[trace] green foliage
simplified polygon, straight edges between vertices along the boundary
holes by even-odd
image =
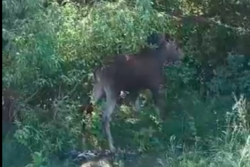
[[[78,141],[82,140],[81,139],[81,128],[80,119],[78,118],[76,106],[74,103],[70,102],[66,99],[61,99],[53,101],[53,105],[50,110],[45,108],[43,109],[38,107],[33,109],[24,108],[22,112],[23,114],[23,118],[25,118],[25,122],[16,122],[18,129],[15,133],[15,138],[22,144],[29,148],[30,152],[36,152],[38,149],[40,153],[47,157],[52,154],[58,153],[60,151],[67,148],[71,148],[71,147],[75,148],[79,147]]]
[[[118,53],[136,53],[145,43],[146,37],[153,31],[164,32],[168,33],[179,40],[186,57],[182,65],[164,68],[165,79],[166,111],[170,116],[165,122],[160,123],[149,99],[144,105],[141,113],[134,118],[130,108],[122,105],[121,112],[117,112],[113,115],[112,130],[116,146],[146,152],[167,152],[167,158],[163,158],[158,166],[246,166],[249,158],[249,120],[250,74],[249,44],[250,40],[247,29],[250,25],[246,9],[240,12],[239,8],[245,7],[248,2],[244,1],[235,2],[231,1],[223,2],[208,0],[203,2],[194,0],[182,1],[162,1],[138,0],[134,1],[122,0],[115,2],[106,1],[79,4],[74,1],[61,5],[55,2],[46,7],[42,1],[23,0],[3,0],[2,42],[4,42],[2,54],[3,64],[2,80],[4,88],[8,88],[18,91],[21,97],[20,119],[15,122],[17,128],[11,141],[24,150],[27,161],[19,164],[21,166],[51,166],[54,158],[61,152],[75,148],[82,149],[106,147],[107,143],[101,132],[100,105],[96,108],[92,118],[82,117],[78,110],[78,105],[87,102],[92,88],[91,77],[93,68]],[[169,12],[207,16],[233,26],[243,26],[239,29],[213,24],[205,24],[188,20],[177,22],[172,18],[164,15]],[[244,94],[247,99],[240,99],[235,108],[231,111],[233,103],[232,92],[237,95]],[[185,145],[186,149],[180,156],[176,148],[180,145]],[[4,158],[7,167],[10,159],[6,154]],[[206,149],[212,147],[216,150]]]
[[[224,67],[219,67],[214,70],[215,76],[211,82],[209,84],[210,90],[217,94],[229,94],[232,92],[241,93],[239,92],[244,92],[247,97],[249,97],[250,89],[250,80],[249,82],[250,77],[250,73],[249,72],[250,68],[250,63],[249,58],[246,57],[242,55],[229,55],[227,58],[227,65],[223,66]],[[229,79],[231,82],[231,84],[227,84]]]

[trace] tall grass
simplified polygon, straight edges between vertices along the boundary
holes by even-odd
[[[228,112],[228,115],[224,115],[227,117],[227,124],[226,131],[222,132],[221,136],[216,138],[212,137],[209,140],[209,148],[205,151],[198,148],[200,147],[193,147],[193,149],[187,149],[183,148],[183,152],[176,151],[176,145],[172,144],[169,150],[166,154],[164,158],[158,158],[157,166],[166,167],[172,166],[175,167],[250,167],[250,132],[247,116],[249,112],[249,108],[247,108],[247,101],[242,95],[239,99],[235,98],[236,101],[234,106],[232,108],[232,112]]]
[[[239,99],[235,98],[236,101],[231,110],[225,117],[227,118],[226,130],[216,137],[212,136],[206,140],[208,141],[206,149],[201,148],[201,142],[197,137],[195,144],[191,146],[176,141],[175,137],[170,137],[168,146],[162,154],[161,152],[154,154],[146,154],[142,157],[132,163],[133,166],[138,167],[144,166],[167,167],[238,167],[250,167],[250,135],[249,126],[246,119],[249,112],[247,107],[248,103],[242,95]],[[26,166],[25,164],[29,164],[28,166],[40,166],[45,162],[39,162],[48,157],[43,157],[42,152],[34,152],[31,155],[29,150],[21,145],[9,134],[3,141],[3,165],[7,167],[15,166],[16,167]],[[44,166],[52,167],[69,165],[69,162],[61,162],[57,160],[50,160],[50,163]],[[89,162],[81,166],[93,166],[98,165],[103,166],[108,165],[112,166],[114,165],[108,164],[106,160],[98,162]],[[126,160],[119,160],[118,166],[122,166],[127,163]],[[15,157],[15,161],[11,160]]]

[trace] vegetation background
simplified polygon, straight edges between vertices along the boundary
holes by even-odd
[[[68,161],[60,161],[58,155],[62,152],[74,149],[84,150],[101,148],[107,147],[107,143],[101,132],[101,127],[99,115],[100,109],[94,110],[93,117],[89,118],[79,111],[79,105],[86,103],[92,86],[91,73],[94,67],[106,57],[121,53],[134,53],[143,45],[148,34],[153,31],[166,32],[178,40],[186,55],[183,66],[178,67],[167,67],[164,71],[167,78],[167,97],[166,102],[170,116],[168,120],[163,123],[159,123],[150,101],[146,101],[142,112],[137,119],[133,117],[129,107],[124,106],[121,110],[113,115],[112,130],[116,147],[142,151],[143,155],[137,160],[132,162],[132,166],[215,167],[250,167],[250,161],[250,50],[250,0],[228,0],[224,1],[214,0],[116,0],[104,1],[70,0],[66,1],[40,0],[2,0],[2,78],[3,88],[2,112],[3,138],[2,145],[3,159],[2,164],[6,167],[41,167],[74,166]],[[114,166],[127,166],[126,160],[120,159]],[[15,126],[11,126],[10,113],[14,113],[15,118]]]

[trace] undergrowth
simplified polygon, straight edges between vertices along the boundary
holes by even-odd
[[[165,101],[167,118],[165,122],[160,122],[152,106],[150,95],[145,94],[141,100],[143,104],[141,113],[135,117],[130,107],[124,105],[112,115],[111,129],[114,137],[114,143],[117,148],[139,151],[144,154],[132,162],[120,159],[111,164],[105,160],[98,162],[90,162],[82,165],[121,166],[197,167],[248,167],[250,163],[250,107],[249,103],[250,91],[250,73],[249,44],[250,38],[246,31],[238,31],[227,27],[186,22],[181,23],[173,17],[166,16],[164,12],[179,10],[183,13],[190,14],[194,13],[212,15],[218,11],[224,11],[219,17],[227,16],[236,22],[242,18],[240,25],[248,27],[248,16],[244,16],[244,12],[229,12],[228,6],[243,4],[248,2],[223,2],[224,7],[217,8],[217,1],[205,1],[199,4],[196,0],[184,1],[170,1],[166,4],[161,1],[153,3],[149,0],[120,0],[116,2],[105,1],[92,3],[77,3],[77,0],[68,1],[63,5],[53,0],[47,7],[42,1],[26,0],[21,1],[13,0],[3,0],[2,59],[2,75],[3,89],[17,92],[18,113],[12,129],[2,137],[3,166],[10,167],[37,167],[76,166],[69,160],[60,160],[61,154],[74,149],[83,150],[107,148],[107,142],[102,133],[100,116],[101,106],[97,105],[91,118],[79,110],[79,106],[88,102],[92,86],[92,70],[104,60],[118,53],[133,53],[138,51],[141,46],[145,45],[146,36],[153,32],[165,32],[176,38],[185,54],[185,59],[180,66],[168,66],[163,71],[166,79],[164,92],[166,96]]]

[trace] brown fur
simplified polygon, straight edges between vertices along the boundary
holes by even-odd
[[[111,115],[117,103],[117,101],[120,95],[121,91],[128,91],[130,99],[136,103],[134,105],[138,112],[139,108],[138,94],[141,90],[148,89],[152,92],[153,99],[158,111],[161,111],[161,116],[163,116],[160,91],[160,86],[163,80],[162,69],[165,63],[170,63],[178,61],[183,57],[183,54],[174,41],[169,39],[162,35],[158,35],[155,39],[157,39],[158,48],[153,49],[151,48],[146,48],[142,49],[139,53],[132,55],[119,55],[114,58],[114,61],[103,67],[96,68],[94,72],[94,86],[93,90],[92,101],[93,105],[102,97],[106,94],[106,103],[104,107],[102,115],[102,119],[104,131],[107,136],[109,144],[109,148],[113,151],[115,150],[111,133],[110,128]]]

